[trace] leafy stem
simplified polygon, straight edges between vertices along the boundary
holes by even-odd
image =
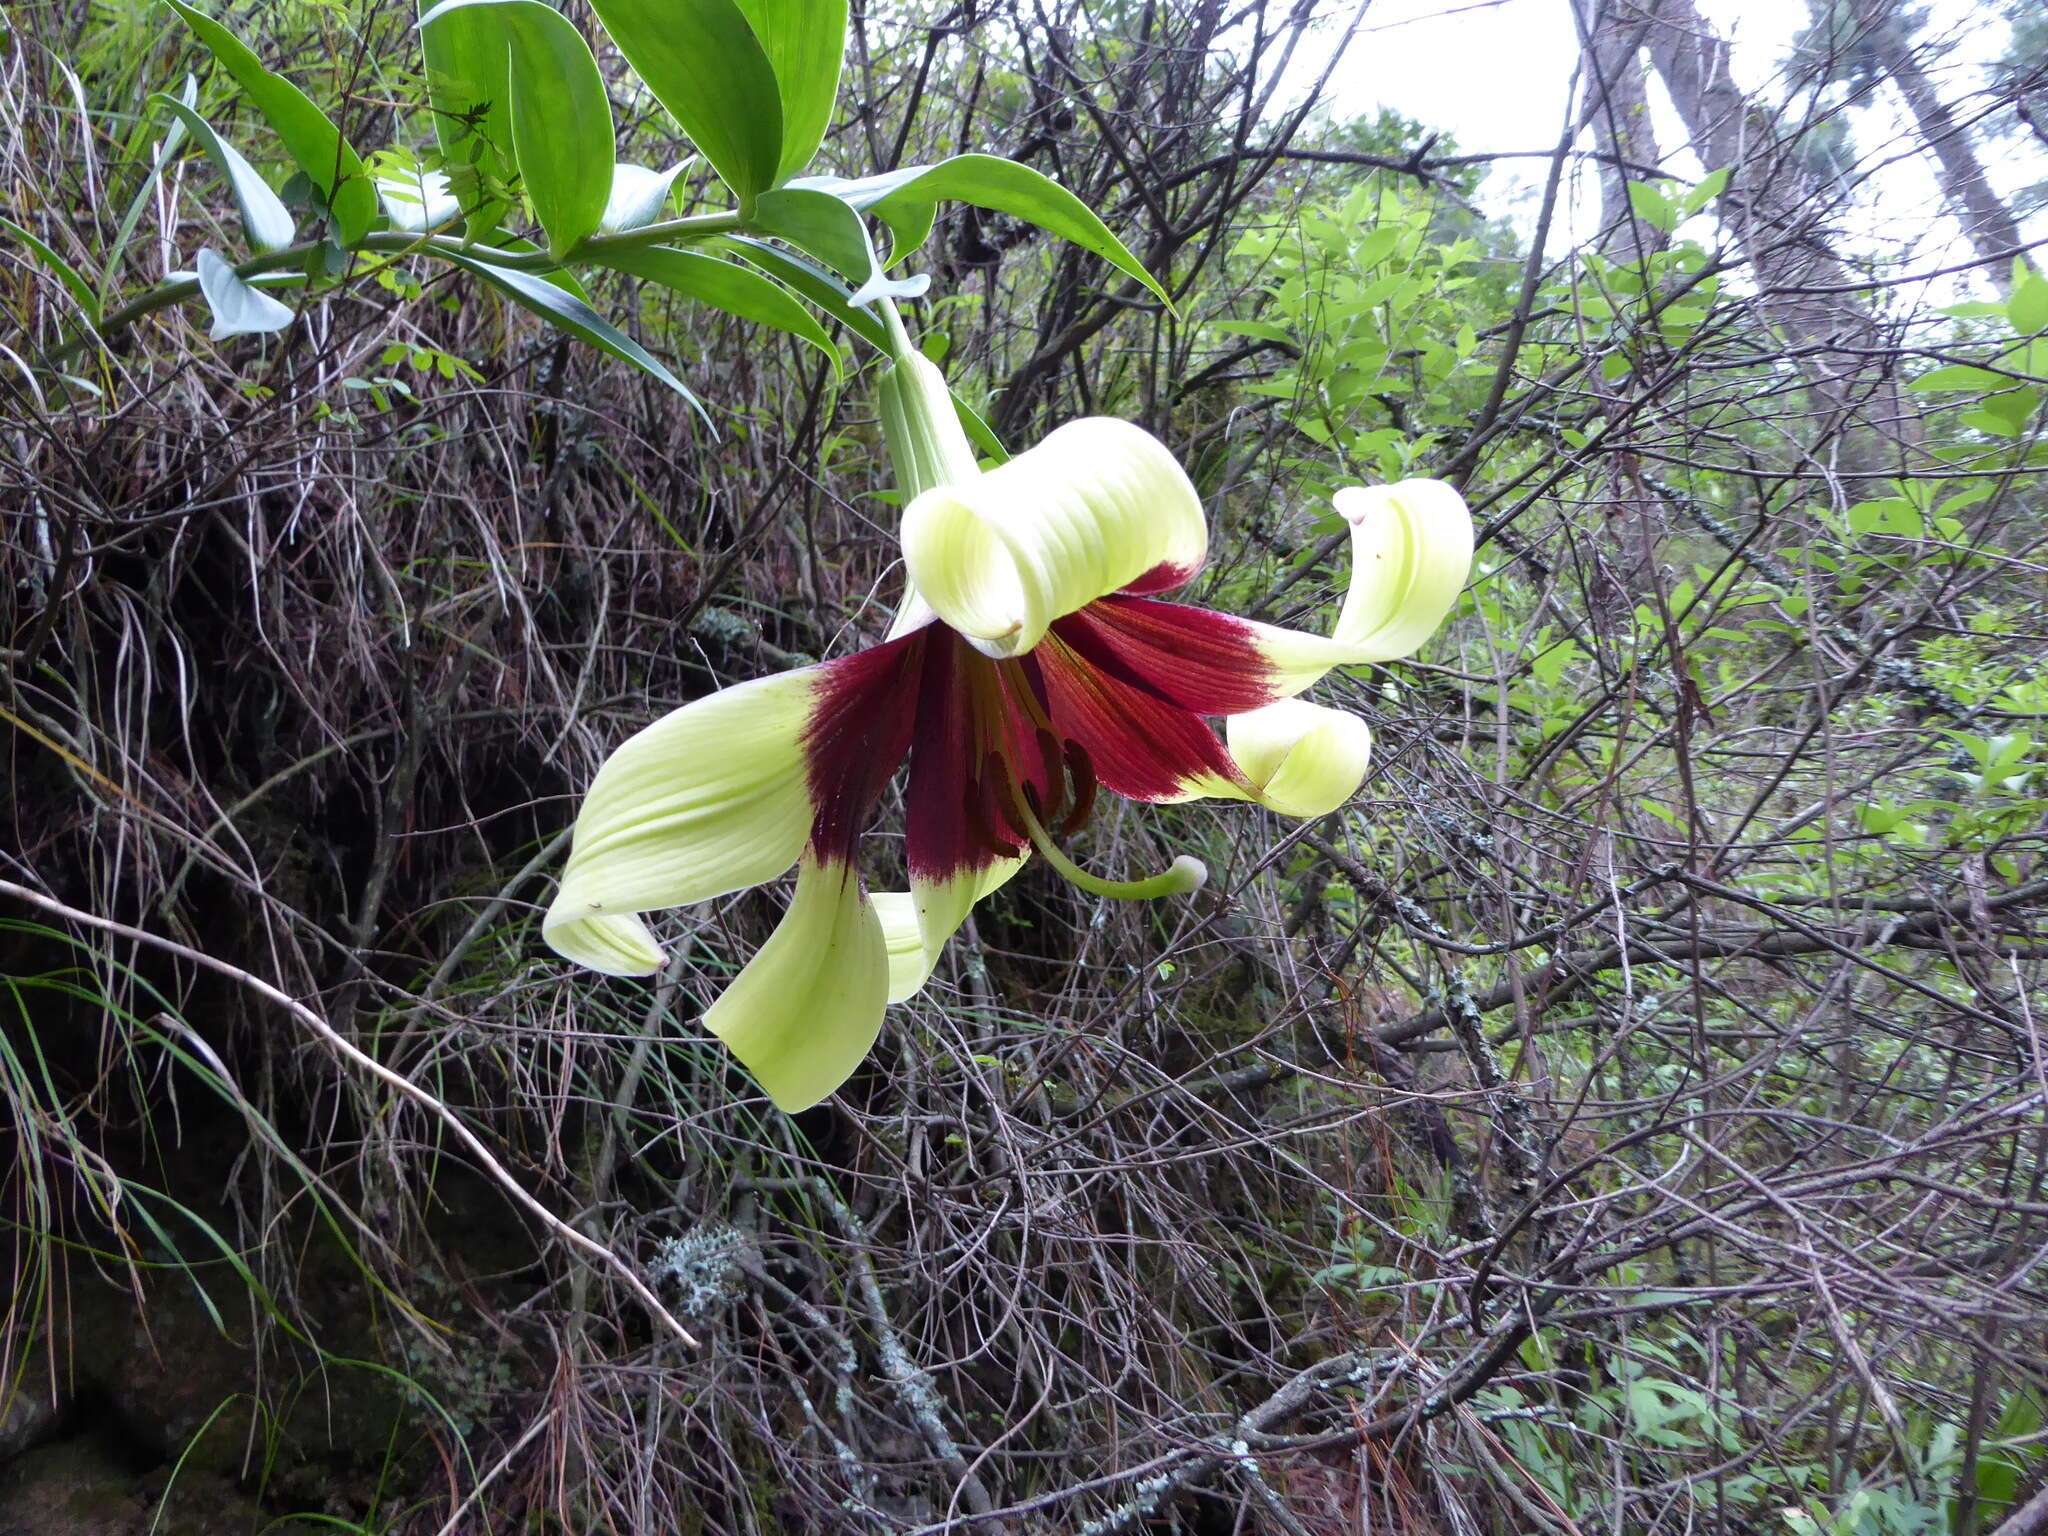
[[[350,255],[375,254],[390,257],[420,254],[488,259],[493,266],[538,274],[555,270],[566,264],[544,251],[489,251],[487,258],[472,241],[449,235],[384,231],[369,233],[349,248]],[[664,220],[621,233],[594,235],[581,242],[571,254],[576,258],[599,261],[606,253],[658,244],[701,239],[742,229],[741,215],[733,210]],[[183,277],[161,283],[105,316],[97,331],[100,339],[110,338],[150,314],[198,296],[201,287],[196,277]],[[247,259],[233,267],[237,275],[246,279],[290,269],[316,257],[322,247],[322,241],[303,241]],[[49,354],[52,365],[85,350],[91,339],[83,336]]]

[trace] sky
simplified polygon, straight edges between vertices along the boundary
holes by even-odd
[[[1567,0],[1370,0],[1359,34],[1331,83],[1332,113],[1339,118],[1371,114],[1383,105],[1455,136],[1463,152],[1551,150],[1564,124],[1578,47]],[[1922,156],[1909,152],[1908,120],[1890,90],[1853,118],[1854,143],[1865,158],[1891,157],[1848,218],[1850,238],[1892,242],[1903,228],[1917,232],[1913,259],[1936,266],[1968,257],[1959,227],[1945,215],[1937,185]],[[1780,68],[1809,17],[1804,0],[1696,0],[1703,15],[1733,45],[1732,68],[1744,88],[1774,100]],[[1992,0],[1930,0],[1925,35],[1954,39],[1952,59],[1931,71],[1945,99],[1955,103],[1981,84],[1981,65],[2003,49],[2008,32]],[[1532,159],[1498,165],[1480,194],[1485,211],[1532,226],[1547,165]],[[1553,234],[1553,253],[1562,252],[1597,227],[1598,187],[1589,175],[1572,187]],[[1651,81],[1652,117],[1674,177],[1693,179],[1706,170],[1680,149],[1686,138],[1660,85]],[[2006,152],[1991,158],[1990,175],[2003,192],[2048,176],[2048,155]],[[2030,237],[2048,236],[2048,219],[2031,220]]]

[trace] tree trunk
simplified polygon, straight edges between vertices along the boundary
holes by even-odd
[[[1934,156],[1940,185],[1975,252],[2002,291],[2010,288],[2010,256],[2023,242],[2016,220],[1991,186],[1964,129],[1938,95],[1914,51],[1909,28],[1899,14],[1894,0],[1852,0],[1853,14],[1912,113],[1925,146]]]
[[[1669,235],[1633,214],[1626,187],[1659,163],[1660,156],[1648,107],[1645,70],[1641,54],[1648,27],[1648,16],[1625,0],[1573,0],[1580,38],[1582,66],[1587,80],[1586,117],[1592,127],[1600,168],[1603,253],[1616,260],[1638,262],[1669,244]]]
[[[1647,38],[1654,67],[1666,86],[1698,156],[1709,170],[1726,169],[1731,175],[1718,209],[1750,263],[1768,316],[1792,338],[1820,418],[1818,444],[1834,443],[1837,468],[1865,475],[1898,470],[1915,452],[1922,436],[1919,414],[1896,380],[1897,344],[1855,296],[1855,277],[1831,250],[1820,226],[1825,201],[1820,187],[1796,154],[1796,134],[1783,134],[1773,115],[1749,101],[1729,72],[1729,45],[1715,33],[1691,0],[1640,0],[1648,16]]]

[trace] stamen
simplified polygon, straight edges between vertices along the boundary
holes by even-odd
[[[1034,804],[1034,808],[1045,822],[1057,820],[1065,809],[1067,801],[1067,789],[1063,755],[1058,738],[1049,730],[1041,729],[1036,732],[1036,743],[1040,756],[1042,772],[1048,788],[1049,799],[1043,804]],[[1026,793],[1030,794],[1030,786],[1026,785]]]
[[[990,786],[997,783],[1008,784],[1009,774],[1000,753],[991,752],[985,757],[982,776],[969,778],[962,788],[965,813],[968,832],[984,852],[1002,860],[1016,855],[1014,838],[1005,836],[994,813],[993,798],[988,792]]]
[[[1066,769],[1074,786],[1075,804],[1055,834],[1062,839],[1069,838],[1089,820],[1096,800],[1098,783],[1088,752],[1078,742],[1066,743]]]
[[[1009,782],[1012,816],[1025,831],[1036,851],[1065,878],[1085,890],[1102,897],[1123,900],[1141,900],[1194,893],[1206,883],[1207,867],[1199,860],[1187,855],[1177,857],[1167,871],[1141,881],[1110,881],[1081,870],[1057,846],[1030,807],[1028,794],[1013,778]]]

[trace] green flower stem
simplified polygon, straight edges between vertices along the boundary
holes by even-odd
[[[899,490],[907,503],[926,490],[970,480],[979,472],[974,449],[961,424],[940,370],[917,350],[892,302],[885,299],[878,302],[890,331],[892,361],[884,372],[877,391],[880,422]]]
[[[880,313],[886,326],[890,340],[889,352],[893,361],[900,365],[918,350],[909,334],[896,304],[891,298],[884,296],[876,300],[875,307]]]
[[[1120,900],[1143,900],[1196,893],[1206,883],[1207,871],[1202,861],[1186,854],[1177,857],[1166,871],[1141,881],[1110,881],[1089,873],[1071,861],[1057,846],[1030,807],[1027,798],[1013,780],[1010,790],[1011,806],[1037,852],[1068,881],[1097,896]]]

